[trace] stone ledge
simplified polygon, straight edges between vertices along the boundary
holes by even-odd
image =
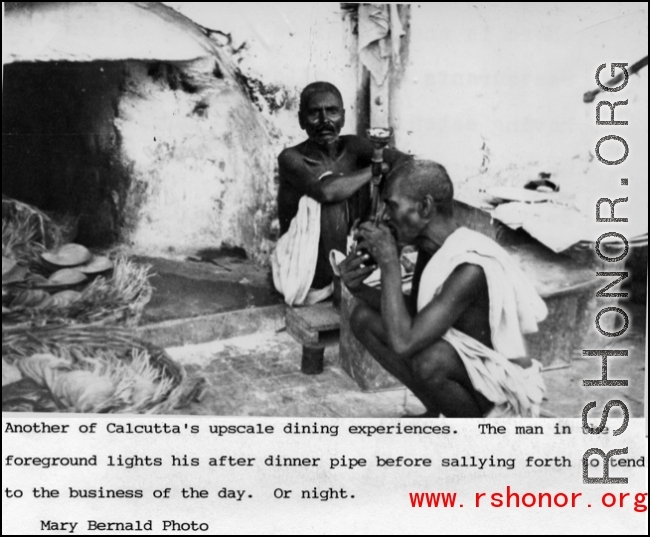
[[[284,327],[285,305],[280,305],[245,309],[196,317],[173,320],[141,326],[137,330],[138,336],[164,348],[181,346],[191,344],[196,344],[248,335],[258,332],[274,332]]]

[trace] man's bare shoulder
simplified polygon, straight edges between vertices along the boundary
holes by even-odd
[[[305,155],[305,148],[306,142],[303,142],[294,146],[286,148],[280,153],[278,157],[278,161],[282,164],[288,164],[300,162]]]
[[[339,138],[344,146],[348,151],[353,151],[365,153],[365,152],[372,151],[373,147],[369,140],[360,136],[354,135],[344,135]]]
[[[443,293],[448,293],[470,302],[472,298],[482,295],[487,292],[487,280],[483,268],[478,265],[467,263],[463,263],[456,267],[449,276],[443,285]]]

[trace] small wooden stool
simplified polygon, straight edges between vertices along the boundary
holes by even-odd
[[[340,315],[334,308],[331,301],[310,306],[298,307],[287,307],[285,316],[287,332],[302,345],[302,357],[301,370],[304,374],[313,375],[322,373],[324,362],[324,351],[326,346],[336,343],[339,338]]]

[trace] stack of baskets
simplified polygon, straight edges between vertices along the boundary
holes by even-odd
[[[152,292],[149,280],[149,267],[138,265],[123,256],[94,255],[79,245],[63,244],[63,231],[47,216],[31,206],[3,197],[2,255],[3,259],[3,342],[2,346],[3,386],[3,411],[23,411],[165,413],[186,403],[200,391],[200,385],[187,378],[182,367],[171,360],[164,350],[137,338],[132,330],[138,323]]]

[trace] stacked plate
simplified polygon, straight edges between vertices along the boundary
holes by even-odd
[[[61,291],[55,294],[51,295],[45,290],[41,289],[25,289],[15,296],[8,309],[3,308],[3,313],[7,313],[11,311],[31,309],[41,309],[49,307],[55,307],[64,308],[69,306],[75,302],[81,297],[81,293],[70,290]]]
[[[88,249],[81,245],[71,243],[63,246],[54,252],[47,252],[42,254],[41,257],[47,264],[55,268],[70,268],[86,264],[92,259],[92,254]]]
[[[77,290],[91,278],[109,271],[114,267],[112,261],[104,256],[94,256],[86,247],[76,244],[67,244],[53,252],[46,252],[41,255],[42,263],[47,272],[52,272],[48,277],[31,273],[28,268],[20,265],[14,260],[3,257],[2,270],[3,298],[3,314],[16,310],[35,309],[40,309],[48,307],[68,307],[82,296]],[[5,285],[9,286],[13,284],[18,284],[5,294]]]
[[[48,252],[41,255],[43,261],[46,266],[54,271],[47,281],[42,283],[36,287],[53,290],[70,289],[82,284],[91,277],[110,271],[113,267],[112,261],[104,256],[95,256],[83,246],[76,244],[68,244],[53,252]]]
[[[53,299],[46,291],[38,289],[27,289],[22,291],[15,297],[10,306],[12,310],[37,309],[45,308],[53,305]]]
[[[104,273],[110,271],[113,267],[113,263],[108,257],[102,256],[93,256],[91,260],[84,265],[79,267],[79,270],[83,273],[91,276]]]

